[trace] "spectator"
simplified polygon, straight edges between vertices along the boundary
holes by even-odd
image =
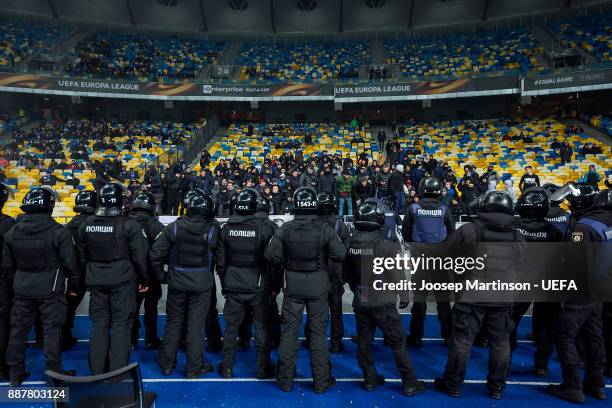
[[[572,161],[573,151],[569,143],[566,141],[567,142],[563,142],[559,148],[559,152],[562,164],[569,163]]]
[[[600,176],[596,170],[594,165],[590,165],[588,171],[581,177],[580,181],[587,184],[592,185],[595,189],[599,190],[599,182],[601,181],[602,177]]]
[[[336,178],[336,189],[338,193],[339,201],[339,214],[341,217],[344,213],[344,208],[346,203],[347,207],[347,215],[352,215],[352,196],[354,180],[349,171],[345,169],[342,174]]]
[[[389,179],[389,191],[393,199],[394,209],[397,214],[405,214],[405,199],[404,186],[405,180],[404,173],[404,166],[400,164],[396,164],[395,170],[392,174]]]
[[[522,192],[531,187],[540,186],[540,181],[538,175],[534,174],[532,166],[525,166],[525,174],[523,174],[519,182],[519,190]]]
[[[382,129],[380,129],[377,136],[378,144],[379,148],[382,150],[385,144],[386,140],[386,134],[384,130]]]
[[[498,182],[499,184],[500,179],[497,173],[492,165],[490,165],[487,169],[483,176],[485,177],[486,182],[487,186],[487,190],[490,191],[496,190],[497,186]]]
[[[355,186],[354,190],[354,194],[355,200],[357,205],[359,205],[367,199],[373,197],[374,197],[374,187],[372,183],[367,176],[358,178],[358,182]]]
[[[464,177],[460,183],[458,187],[461,194],[461,199],[462,213],[463,213],[469,216],[473,216],[477,214],[477,208],[473,204],[476,199],[479,195],[479,191],[476,184],[472,178],[473,177]]]

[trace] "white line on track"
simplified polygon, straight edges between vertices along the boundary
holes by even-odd
[[[219,378],[197,378],[193,379],[177,378],[146,378],[142,380],[145,383],[215,383],[228,382],[232,383],[249,382],[273,382],[277,380],[271,379],[260,380],[256,378],[235,378],[231,379]],[[528,381],[512,381],[507,381],[507,385],[532,386],[546,386],[550,384],[560,384],[557,382]],[[362,382],[363,378],[358,377],[350,378],[336,378],[336,382]],[[46,381],[26,381],[22,385],[45,385]],[[486,384],[487,380],[468,380],[463,383],[472,384]],[[392,383],[401,383],[401,378],[386,378],[385,381]],[[312,382],[312,378],[296,378],[294,382]],[[427,383],[433,383],[435,379],[419,379]],[[5,386],[9,384],[8,382],[0,382],[0,386]],[[612,389],[612,384],[607,384],[604,388]]]

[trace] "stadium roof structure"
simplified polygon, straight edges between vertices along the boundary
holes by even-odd
[[[66,21],[159,30],[214,33],[327,33],[411,30],[460,24],[475,24],[543,13],[553,13],[580,6],[610,5],[611,1],[575,0],[0,0],[0,12],[4,13],[53,18]]]

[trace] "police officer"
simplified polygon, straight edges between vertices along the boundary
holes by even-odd
[[[255,340],[257,352],[256,377],[261,380],[270,377],[273,371],[269,363],[270,352],[268,334],[268,310],[271,280],[267,264],[263,254],[265,248],[272,238],[277,227],[271,220],[255,217],[258,205],[258,193],[250,188],[239,192],[233,202],[233,214],[221,230],[216,253],[217,259],[216,265],[225,299],[224,314],[226,325],[224,337],[222,362],[217,370],[225,378],[233,378],[233,368],[237,346],[238,328],[243,321],[246,313],[252,311],[255,328]]]
[[[447,236],[455,230],[452,212],[440,200],[442,193],[442,183],[435,177],[424,177],[419,184],[419,194],[423,197],[418,203],[414,203],[409,207],[402,224],[402,236],[405,242],[425,243],[433,245],[423,245],[417,244],[414,249],[418,252],[433,254],[441,249],[438,243],[445,241]],[[422,347],[427,306],[427,292],[415,291],[415,297],[411,312],[410,329],[410,334],[407,339],[407,343],[414,347]],[[437,304],[438,318],[441,328],[441,335],[446,345],[450,333],[451,319],[451,313],[450,302],[440,293],[435,292]],[[412,280],[416,282],[432,279],[428,272],[413,275]]]
[[[393,292],[388,290],[382,291],[373,290],[372,283],[375,279],[381,279],[385,282],[398,282],[405,278],[402,271],[396,269],[386,270],[384,275],[375,275],[373,271],[373,257],[394,258],[401,250],[400,243],[389,240],[386,235],[384,206],[376,202],[365,202],[357,208],[354,232],[350,238],[348,251],[345,263],[346,279],[354,294],[353,301],[358,335],[357,340],[358,345],[357,356],[358,363],[363,372],[364,378],[363,388],[368,391],[372,391],[378,386],[384,384],[384,377],[377,373],[373,357],[372,344],[377,326],[381,330],[386,340],[386,344],[392,351],[394,359],[402,377],[404,395],[413,396],[425,390],[425,383],[418,381],[410,359],[405,347],[405,337],[400,316],[396,308],[396,302],[399,296],[401,309],[409,305],[406,291]]]
[[[143,230],[137,222],[124,216],[122,211],[125,195],[125,189],[123,185],[114,182],[103,185],[98,194],[98,206],[94,216],[88,218],[79,229],[77,242],[81,264],[86,265],[85,282],[90,292],[90,302],[89,313],[92,323],[89,360],[90,368],[93,375],[115,370],[123,367],[129,363],[131,329],[136,311],[136,288],[143,293],[148,290],[147,259],[148,245]]]
[[[98,197],[96,192],[91,190],[84,190],[76,194],[74,210],[77,214],[66,224],[66,228],[70,233],[75,243],[78,241],[78,232],[80,227],[87,219],[95,213]],[[63,350],[68,350],[77,344],[77,340],[72,333],[76,311],[83,299],[86,291],[84,285],[80,285],[80,291],[76,292],[76,296],[66,296],[67,308],[66,322],[63,326],[62,333]],[[85,265],[80,265],[80,271],[83,273],[85,269]],[[81,279],[82,283],[84,280],[84,275]]]
[[[282,225],[266,249],[265,256],[272,265],[283,264],[285,276],[284,296],[282,310],[283,328],[279,348],[279,359],[277,381],[282,391],[291,391],[295,375],[295,368],[299,346],[299,335],[303,312],[306,307],[310,326],[310,346],[312,371],[315,393],[323,393],[336,383],[331,373],[326,336],[328,320],[328,309],[329,277],[327,271],[328,261],[339,262],[344,261],[346,249],[334,230],[317,217],[317,196],[314,190],[308,187],[297,188],[294,194],[295,211],[295,219]]]
[[[13,297],[12,283],[5,274],[3,270],[0,270],[0,382],[9,378],[9,368],[6,362],[6,350],[8,343],[10,327],[10,318],[13,301]],[[0,244],[3,244],[5,234],[12,228],[15,223],[14,219],[2,213],[1,211],[7,201],[12,194],[11,188],[5,184],[0,183]]]
[[[585,393],[599,400],[606,399],[605,387],[603,375],[606,361],[602,331],[602,304],[594,300],[581,302],[563,302],[557,315],[556,345],[562,369],[563,381],[560,385],[548,385],[549,392],[559,398],[579,403],[585,401]],[[573,215],[577,220],[570,234],[570,243],[571,259],[578,259],[576,272],[585,275],[584,263],[597,262],[594,266],[586,268],[590,273],[590,279],[601,279],[596,274],[601,271],[608,275],[612,269],[611,251],[608,247],[612,236],[612,195],[608,189],[594,195],[594,188],[589,188],[583,185],[571,185],[569,195],[563,192],[564,187],[552,196],[557,199],[568,198]],[[581,336],[587,351],[586,355],[585,380],[581,382],[579,374],[581,359],[576,348],[576,339]]]
[[[487,385],[490,396],[495,399],[502,399],[505,386],[505,382],[511,359],[511,353],[509,337],[513,327],[511,316],[512,302],[496,293],[491,293],[491,299],[467,297],[463,297],[453,305],[453,328],[450,338],[447,364],[442,378],[436,378],[435,386],[443,392],[453,397],[461,397],[460,388],[465,378],[470,350],[476,336],[484,325],[489,343],[489,369]],[[449,248],[455,246],[465,250],[465,245],[478,242],[488,243],[515,242],[524,243],[524,238],[515,228],[513,201],[507,193],[489,190],[479,202],[479,215],[475,221],[463,225],[448,238]],[[481,280],[494,281],[499,278],[504,280],[515,268],[515,260],[520,259],[524,251],[524,244],[512,248],[511,253],[506,246],[484,244],[487,257],[485,276],[476,278]]]
[[[340,353],[344,351],[344,346],[341,341],[344,335],[344,330],[342,308],[342,296],[344,293],[344,284],[342,280],[342,263],[328,262],[328,272],[330,280],[330,291],[328,297],[330,311],[331,331],[331,344],[330,351],[333,353]],[[320,220],[332,227],[340,239],[346,247],[348,243],[349,233],[348,228],[337,215],[337,206],[335,197],[332,193],[324,192],[317,196],[318,204],[317,209]],[[309,333],[308,322],[305,330],[307,338],[304,344],[308,345],[308,339]]]
[[[56,201],[55,192],[47,187],[31,189],[24,197],[21,207],[25,214],[20,216],[15,226],[4,235],[3,260],[3,267],[8,278],[13,282],[14,302],[11,314],[11,331],[5,359],[10,367],[10,386],[20,386],[29,375],[24,364],[26,341],[37,314],[42,315],[46,369],[67,375],[75,375],[75,370],[66,371],[62,368],[61,357],[61,328],[65,321],[66,313],[66,279],[64,272],[68,274],[67,294],[74,296],[80,291],[80,273],[73,241],[68,231],[54,220],[51,216]]]
[[[517,229],[524,237],[527,242],[561,242],[563,238],[562,232],[545,219],[550,211],[550,201],[545,188],[533,187],[524,191],[517,201],[517,211],[519,215]],[[538,302],[534,304],[532,322],[534,339],[536,343],[536,351],[534,355],[535,375],[541,377],[548,376],[548,360],[553,351],[554,331],[553,321],[556,314],[556,304],[551,302]],[[512,351],[517,347],[517,329],[523,316],[529,309],[531,302],[515,302],[513,306],[512,315],[514,326],[510,339]],[[534,247],[535,252],[540,247]]]
[[[550,200],[550,207],[545,219],[547,221],[555,227],[563,236],[564,241],[567,236],[570,229],[571,214],[559,207],[562,201]],[[550,197],[560,188],[560,187],[551,183],[547,183],[542,186]]]
[[[158,302],[162,295],[161,282],[155,278],[150,263],[149,264],[148,274],[149,278],[149,289],[146,293],[136,292],[136,313],[133,324],[131,341],[134,346],[137,345],[140,325],[139,310],[144,300],[145,346],[149,349],[158,349],[160,342],[157,332]],[[148,192],[138,192],[134,198],[129,216],[129,218],[135,221],[140,225],[146,236],[149,250],[156,238],[164,230],[164,225],[158,221],[155,215],[157,206],[157,203],[154,195]]]
[[[158,362],[164,375],[170,375],[176,363],[176,353],[180,341],[182,327],[186,327],[186,343],[187,355],[186,378],[195,378],[213,370],[213,366],[204,362],[203,343],[204,332],[214,286],[214,275],[215,253],[219,231],[219,224],[213,220],[215,209],[213,200],[199,189],[187,203],[186,214],[167,226],[155,241],[151,249],[151,261],[158,280],[163,281],[165,277],[164,264],[168,264],[167,280],[168,284],[168,292],[166,306],[166,325],[164,335],[158,356]]]

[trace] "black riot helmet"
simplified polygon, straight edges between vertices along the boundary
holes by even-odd
[[[156,209],[157,203],[154,195],[150,192],[146,192],[140,191],[142,192],[137,193],[132,203],[132,210],[141,210],[149,213],[154,214]]]
[[[327,215],[335,213],[337,209],[336,200],[335,196],[329,192],[323,192],[317,196],[317,210],[320,214]]]
[[[608,189],[604,189],[597,193],[593,199],[592,207],[593,209],[598,208],[612,208],[612,190]]]
[[[514,206],[512,198],[506,193],[501,191],[488,191],[479,201],[479,212],[486,213],[503,213],[511,215],[515,214],[514,213]]]
[[[558,191],[560,187],[559,186],[552,183],[545,183],[545,184],[541,186],[546,192],[548,194],[550,201],[551,206],[556,206],[560,205],[563,200],[562,198],[560,201],[556,201],[552,199],[554,193]]]
[[[317,197],[316,192],[312,189],[308,187],[301,187],[296,190],[293,197],[294,205],[294,214],[299,215],[316,215],[317,209]]]
[[[357,209],[354,224],[356,229],[360,231],[371,231],[376,230],[385,225],[385,208],[383,203],[377,200],[375,200],[363,202]]]
[[[100,190],[98,194],[98,207],[96,210],[96,215],[101,216],[117,216],[122,214],[123,203],[127,193],[125,188],[122,183],[112,182],[104,185]]]
[[[205,194],[203,190],[199,189],[190,189],[184,196],[182,202],[183,207],[185,208],[187,207],[190,200],[195,196],[199,194]]]
[[[257,210],[266,214],[270,214],[272,208],[270,200],[267,196],[264,195],[260,195],[257,200]]]
[[[429,176],[430,177],[425,177],[419,182],[418,191],[422,196],[427,197],[439,197],[442,193],[442,184],[439,179],[435,177]]]
[[[94,214],[98,203],[98,195],[95,191],[91,190],[83,190],[77,194],[75,198],[75,202],[74,211],[78,213],[85,214]]]
[[[39,213],[51,215],[53,211],[57,197],[57,193],[49,187],[42,187],[40,188],[33,188],[24,196],[21,207],[21,210],[28,214],[37,214]]]
[[[575,183],[569,182],[560,188],[551,195],[551,201],[563,202],[566,198],[569,201],[572,212],[579,212],[584,211],[590,208],[593,202],[593,200],[598,190],[595,186],[585,183]]]
[[[239,192],[235,197],[233,201],[233,209],[237,214],[242,215],[250,215],[255,213],[258,209],[258,201],[259,195],[254,189],[248,188]]]
[[[213,201],[211,197],[207,196],[201,189],[193,189],[194,193],[187,204],[186,212],[187,216],[199,216],[204,217],[208,222],[214,218],[215,210],[215,206]]]
[[[550,208],[550,201],[545,189],[543,188],[536,187],[525,190],[519,198],[517,204],[517,209],[518,213],[521,217],[533,219],[544,219],[547,215]]]
[[[12,188],[6,184],[2,183],[0,183],[0,211],[4,206],[4,205],[8,200],[9,198],[13,198],[14,196]]]

